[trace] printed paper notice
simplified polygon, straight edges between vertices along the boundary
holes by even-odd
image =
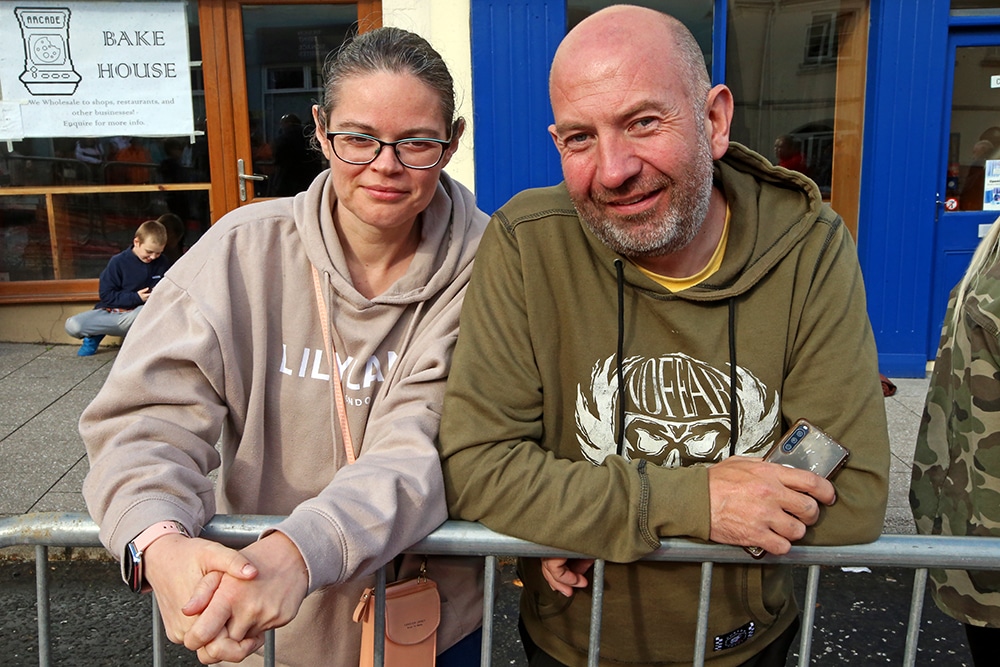
[[[987,160],[985,163],[985,177],[983,199],[983,210],[1000,210],[1000,160]]]
[[[130,11],[122,10],[123,2],[54,2],[27,7],[22,3],[0,1],[0,86],[6,103],[20,103],[23,137],[150,136],[186,135],[194,132],[187,23],[184,2],[128,3]],[[9,135],[5,124],[0,126],[0,139],[22,138]]]
[[[0,138],[5,139],[14,140],[23,139],[23,129],[21,115],[21,105],[18,103],[4,102],[0,101]]]

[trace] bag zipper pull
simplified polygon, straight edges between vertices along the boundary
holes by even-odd
[[[365,588],[361,596],[359,602],[353,614],[353,619],[356,623],[361,622],[366,618],[374,590],[373,588]]]

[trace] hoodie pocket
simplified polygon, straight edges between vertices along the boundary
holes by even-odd
[[[746,609],[752,619],[766,626],[772,623],[792,598],[792,586],[791,569],[787,567],[773,566],[745,566],[743,575],[745,583],[744,589]]]
[[[534,593],[534,605],[539,619],[543,621],[563,614],[578,595],[568,598],[559,593],[547,588],[546,589],[538,590]]]

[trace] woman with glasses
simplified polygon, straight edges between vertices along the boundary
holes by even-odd
[[[323,103],[313,108],[317,142],[330,165],[304,193],[243,207],[224,216],[166,275],[135,324],[101,392],[84,413],[80,425],[92,466],[83,491],[105,545],[122,559],[132,589],[156,591],[170,639],[197,651],[201,662],[236,661],[261,648],[266,630],[277,627],[276,654],[279,665],[358,665],[361,627],[350,616],[377,569],[394,560],[399,578],[417,573],[421,559],[395,556],[446,520],[444,489],[434,442],[463,296],[487,216],[477,209],[471,192],[442,172],[458,147],[465,123],[456,117],[452,79],[441,57],[422,38],[400,29],[384,28],[354,37],[326,66]],[[425,564],[442,597],[438,665],[479,664],[482,561],[432,558]],[[238,552],[196,536],[216,513],[286,516],[255,543]],[[215,491],[208,473],[218,469]]]

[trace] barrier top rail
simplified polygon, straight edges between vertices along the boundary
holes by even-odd
[[[835,546],[795,546],[784,556],[767,555],[756,561],[740,548],[677,538],[662,539],[660,547],[642,560],[657,561],[850,566],[854,565],[989,570],[1000,570],[1000,539],[989,537],[969,537],[884,535],[870,544]],[[544,546],[496,533],[477,522],[448,521],[406,551],[434,555],[588,557],[583,554]],[[97,526],[86,513],[35,513],[0,519],[0,549],[13,546],[100,547]],[[284,517],[257,515],[217,515],[205,527],[200,536],[237,549],[255,541],[263,531],[279,522]]]

